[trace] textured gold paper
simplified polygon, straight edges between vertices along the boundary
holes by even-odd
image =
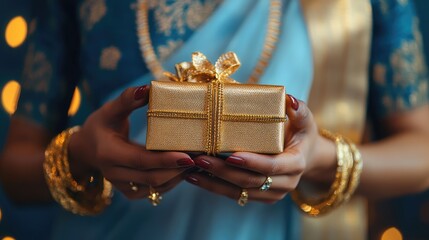
[[[220,122],[218,131],[212,134],[219,136],[216,153],[221,152],[233,152],[242,151],[272,154],[281,153],[284,147],[284,130],[285,108],[285,91],[283,86],[254,85],[244,84],[224,83],[222,87],[222,99],[216,99],[209,96],[211,83],[169,82],[153,81],[151,87],[148,114],[148,127],[146,145],[147,150],[184,151],[190,151],[207,152],[207,135],[209,131],[214,131],[208,123],[210,105],[217,101],[223,101],[219,116]]]

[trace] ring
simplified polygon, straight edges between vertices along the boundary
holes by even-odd
[[[155,206],[159,205],[162,199],[162,197],[159,192],[155,191],[155,189],[151,186],[149,186],[149,194],[148,198],[151,202],[153,206]]]
[[[248,200],[248,190],[246,189],[242,189],[240,196],[237,202],[240,206],[245,206],[247,204]]]
[[[129,184],[131,188],[131,189],[133,192],[137,192],[139,189],[137,185],[132,181],[130,181]]]
[[[258,189],[261,191],[265,191],[269,190],[269,189],[271,186],[273,181],[271,177],[267,176],[266,180],[264,182],[260,188]]]

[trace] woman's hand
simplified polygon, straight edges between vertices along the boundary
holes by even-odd
[[[202,155],[194,158],[195,164],[210,174],[195,173],[189,174],[186,180],[191,183],[215,193],[229,197],[236,200],[239,199],[242,189],[248,189],[249,200],[259,201],[267,203],[274,203],[284,198],[288,193],[296,188],[304,172],[315,168],[315,155],[321,153],[320,147],[328,147],[322,152],[330,151],[333,159],[331,162],[335,159],[335,146],[329,143],[325,143],[318,133],[317,127],[310,111],[303,102],[299,102],[293,97],[288,95],[287,110],[289,120],[286,124],[285,148],[283,153],[276,155],[266,155],[244,152],[236,152],[225,160],[214,157]],[[264,183],[267,177],[271,177],[273,181],[271,186],[268,191],[260,191],[259,189]],[[316,145],[317,140],[321,143]],[[315,146],[319,146],[316,150]]]
[[[147,104],[149,89],[146,85],[142,87],[126,89],[117,99],[107,103],[90,115],[82,127],[80,131],[72,135],[69,146],[70,162],[72,172],[75,177],[83,181],[89,177],[93,171],[101,172],[101,174],[130,199],[143,198],[149,196],[149,186],[153,187],[156,191],[162,193],[168,191],[179,183],[184,177],[180,175],[188,168],[194,166],[194,162],[187,154],[178,152],[159,152],[147,151],[144,146],[130,142],[128,138],[129,126],[128,117],[132,111]]]

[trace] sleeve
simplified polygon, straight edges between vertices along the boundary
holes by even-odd
[[[68,117],[67,113],[79,75],[79,66],[78,62],[79,46],[78,26],[76,20],[75,6],[73,6],[73,1],[63,0],[59,1],[53,0],[40,0],[38,1],[33,1],[34,17],[30,25],[29,34],[29,42],[28,49],[24,61],[23,75],[21,81],[21,91],[15,116],[26,118],[43,126],[50,132],[55,134],[66,126]]]
[[[376,119],[382,119],[398,112],[403,112],[423,105],[428,102],[428,82],[427,71],[423,54],[422,39],[419,28],[419,24],[414,5],[412,0],[372,0],[373,10],[373,34],[370,65],[369,114]]]

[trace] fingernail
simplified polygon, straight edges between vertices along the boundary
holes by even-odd
[[[291,101],[291,107],[296,111],[297,111],[299,107],[299,103],[296,98],[291,95],[287,94]]]
[[[239,157],[233,156],[231,156],[227,158],[226,161],[227,162],[231,164],[240,166],[244,165],[244,159]]]
[[[193,160],[189,158],[185,158],[177,160],[177,165],[180,167],[185,167],[194,166],[195,164]]]
[[[187,176],[186,179],[186,181],[195,185],[198,185],[199,184],[199,180],[196,178],[192,176]]]
[[[140,100],[144,98],[145,96],[145,92],[148,86],[146,85],[139,87],[135,90],[134,95],[134,99],[136,100]]]
[[[211,169],[213,165],[208,161],[204,159],[194,159],[195,165],[201,168],[206,169]]]

